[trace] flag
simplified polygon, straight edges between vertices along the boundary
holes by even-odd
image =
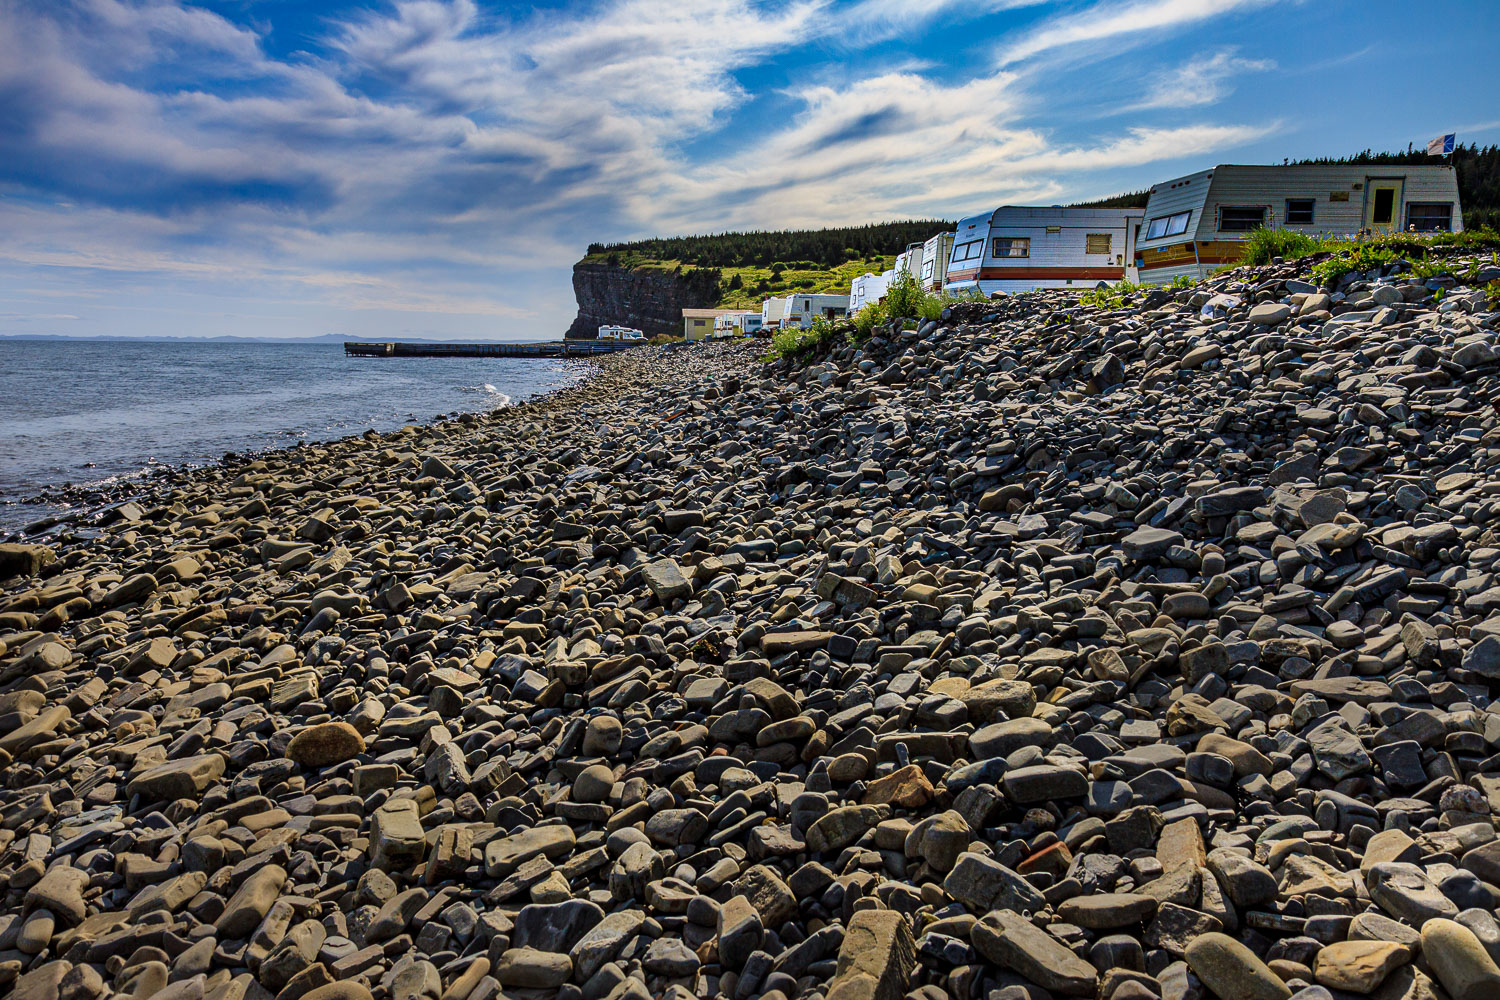
[[[1432,155],[1448,155],[1454,152],[1456,134],[1450,133],[1433,138],[1427,145],[1427,154]]]

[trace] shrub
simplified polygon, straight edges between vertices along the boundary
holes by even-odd
[[[904,273],[888,288],[883,303],[889,318],[937,319],[945,305],[943,299],[939,296],[924,290],[917,279],[909,273]]]
[[[1306,233],[1294,230],[1261,228],[1251,232],[1244,242],[1244,248],[1240,263],[1247,265],[1261,265],[1270,264],[1274,258],[1280,257],[1288,260],[1301,258],[1327,249],[1327,243]]]

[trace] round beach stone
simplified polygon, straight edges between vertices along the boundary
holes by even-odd
[[[1232,997],[1236,1000],[1289,1000],[1293,993],[1280,978],[1244,944],[1222,933],[1212,932],[1198,935],[1186,946],[1185,957],[1190,968],[1206,986],[1220,997]]]
[[[572,788],[572,797],[574,801],[585,803],[599,803],[607,800],[615,784],[613,770],[605,765],[593,765],[582,770],[574,780]]]
[[[352,759],[365,751],[364,737],[348,722],[334,721],[307,727],[297,732],[288,743],[285,752],[288,758],[305,767],[324,768]]]

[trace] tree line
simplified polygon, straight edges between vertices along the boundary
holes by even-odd
[[[918,220],[816,230],[758,231],[649,239],[627,242],[590,244],[589,255],[639,256],[653,260],[680,261],[685,265],[702,268],[767,267],[778,262],[799,263],[805,266],[834,267],[851,260],[868,259],[900,253],[911,243],[922,242],[936,234],[953,230],[955,222],[940,220]]]

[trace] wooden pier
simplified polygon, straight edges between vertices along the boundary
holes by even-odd
[[[560,358],[591,357],[615,353],[644,345],[643,342],[624,342],[585,340],[570,340],[521,343],[470,343],[344,342],[344,352],[347,356],[362,357],[503,357]]]

